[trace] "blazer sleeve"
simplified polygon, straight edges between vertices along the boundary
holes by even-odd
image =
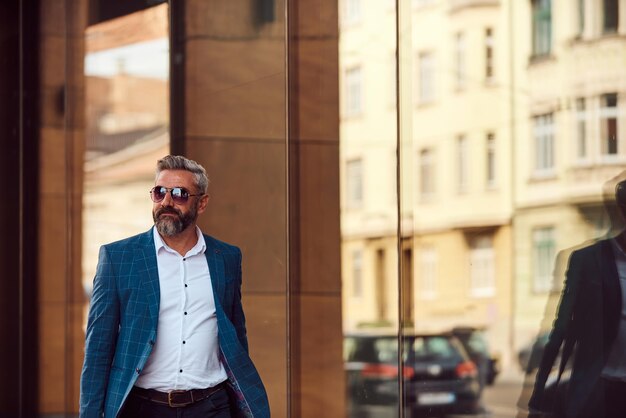
[[[107,248],[103,245],[100,249],[96,274],[94,279],[86,333],[85,354],[80,383],[80,418],[99,418],[103,415],[105,397],[120,324],[119,302],[116,284],[116,278]]]
[[[245,322],[245,317],[242,304],[242,295],[241,291],[242,281],[242,255],[239,249],[237,260],[237,274],[235,286],[234,300],[232,305],[231,320],[235,328],[238,340],[243,348],[248,354],[248,344],[246,327]]]
[[[566,278],[555,320],[547,342],[545,346],[537,374],[534,387],[533,392],[529,401],[529,407],[534,410],[545,411],[549,410],[552,406],[546,404],[543,398],[546,382],[551,372],[562,345],[566,338],[574,338],[572,330],[574,314],[577,296],[582,274],[581,270],[583,262],[581,259],[582,254],[577,251],[571,255],[566,275]]]

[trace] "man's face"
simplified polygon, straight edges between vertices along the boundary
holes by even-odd
[[[190,196],[186,202],[174,202],[169,191],[161,202],[153,202],[153,208],[152,212],[154,221],[158,231],[162,236],[171,237],[179,234],[195,223],[199,214],[205,211],[208,201],[208,196]],[[201,192],[195,184],[195,177],[192,173],[182,170],[165,170],[160,173],[155,182],[155,186],[161,186],[169,189],[179,187],[186,189],[192,195],[200,194]]]

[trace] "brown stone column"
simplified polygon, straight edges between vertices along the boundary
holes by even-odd
[[[200,225],[207,233],[240,246],[244,254],[244,304],[247,316],[251,354],[267,386],[273,417],[340,416],[344,414],[344,383],[342,357],[339,204],[338,34],[336,1],[291,0],[287,22],[285,1],[261,1],[193,0],[185,3],[184,41],[173,54],[184,51],[184,144],[175,147],[206,166],[212,181],[210,206]],[[268,12],[267,5],[273,5],[273,13]]]
[[[282,0],[274,2],[274,16],[262,13],[257,1],[203,0],[185,1],[184,41],[172,51],[175,57],[184,51],[184,145],[173,149],[184,149],[187,156],[198,161],[206,167],[211,180],[209,209],[201,219],[201,229],[217,238],[238,245],[243,251],[243,300],[246,316],[251,355],[267,387],[273,416],[285,418],[287,409],[287,303],[287,191],[286,74],[285,23]],[[180,121],[172,120],[172,126],[181,126]]]
[[[288,48],[289,78],[288,90],[289,104],[289,303],[289,336],[290,416],[305,417],[331,416],[336,417],[345,415],[344,397],[345,385],[342,358],[342,344],[339,203],[339,103],[338,80],[338,6],[336,1],[293,0],[289,2]]]
[[[77,412],[79,391],[78,385],[83,353],[84,334],[82,330],[84,295],[81,283],[81,236],[82,168],[84,140],[84,76],[83,72],[84,48],[84,30],[86,26],[86,0],[41,0],[40,69],[41,121],[40,125],[39,178],[38,283],[39,361],[39,414]]]

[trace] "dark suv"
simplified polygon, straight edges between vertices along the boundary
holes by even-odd
[[[486,385],[493,385],[496,377],[499,373],[499,359],[491,354],[482,329],[473,327],[457,327],[452,329],[452,334],[456,336],[460,341],[473,362],[475,363],[478,369],[480,383],[482,388]]]
[[[480,412],[480,388],[477,369],[457,338],[450,333],[429,335],[411,335],[403,337],[403,348],[402,352],[403,364],[402,373],[398,369],[398,337],[394,335],[347,335],[344,341],[345,368],[347,377],[349,417],[365,417],[374,415],[382,407],[397,408],[399,397],[399,377],[402,376],[404,385],[404,404],[409,416],[443,416],[449,413],[458,413],[467,414]]]

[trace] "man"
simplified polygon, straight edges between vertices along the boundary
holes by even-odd
[[[203,418],[251,417],[262,418],[270,416],[268,401],[263,384],[249,356],[244,316],[241,303],[241,253],[239,249],[202,233],[196,224],[197,217],[206,210],[208,202],[208,179],[204,168],[196,162],[183,157],[169,155],[157,162],[155,187],[150,190],[153,206],[154,227],[144,233],[101,247],[94,283],[87,327],[84,365],[81,378],[80,418],[166,418],[170,417]]]
[[[554,416],[586,418],[609,418],[626,416],[626,336],[626,232],[623,231],[613,238],[601,240],[573,252],[570,258],[564,287],[557,315],[542,357],[529,405],[531,416],[542,416],[540,411],[555,411]],[[556,362],[561,346],[563,346],[563,353],[574,352],[571,376],[566,385],[556,390],[546,390],[546,381]],[[615,188],[615,200],[623,218],[626,213],[626,181],[620,181]]]

